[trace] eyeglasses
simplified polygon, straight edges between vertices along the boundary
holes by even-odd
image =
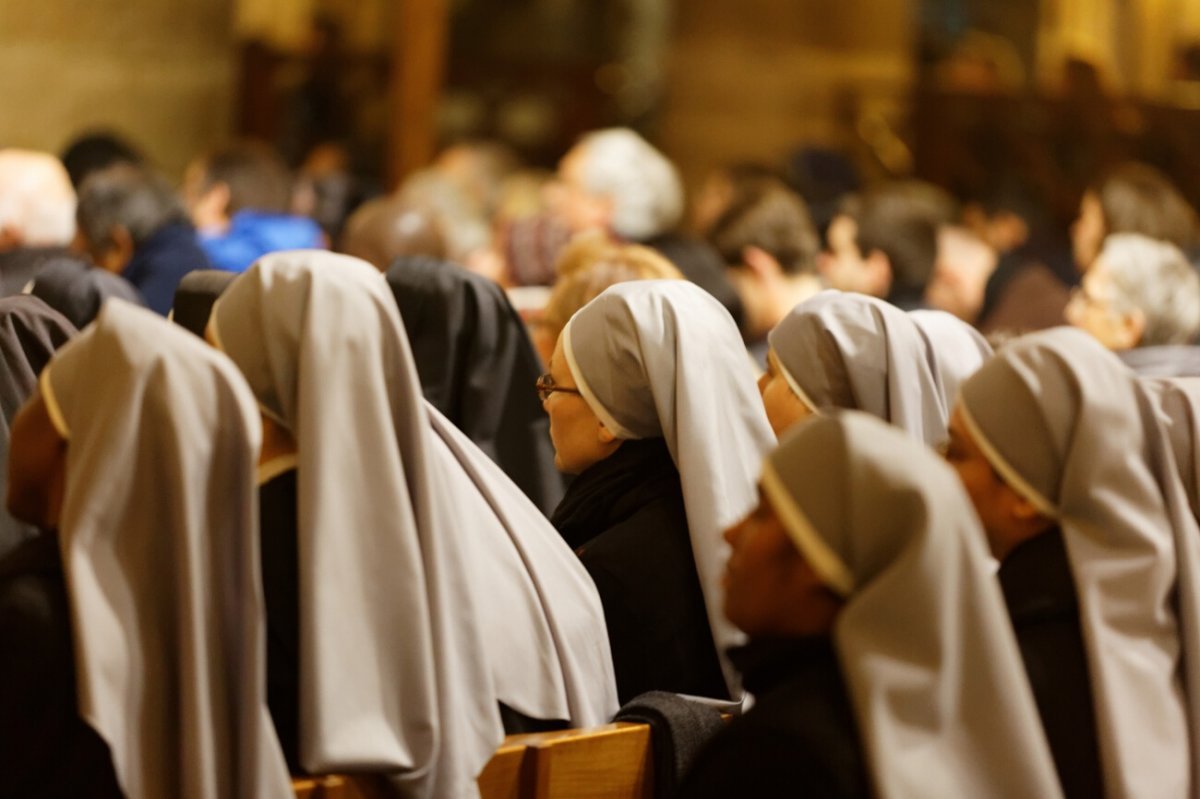
[[[538,397],[541,402],[545,402],[553,393],[558,392],[577,395],[581,395],[579,389],[555,386],[553,378],[550,374],[544,374],[537,378],[536,387]]]

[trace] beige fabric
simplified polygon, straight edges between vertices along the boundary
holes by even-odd
[[[66,490],[60,536],[72,612],[80,713],[109,744],[120,784],[129,799],[291,797],[285,762],[266,708],[263,601],[260,575],[255,472],[261,435],[255,401],[234,366],[197,338],[147,311],[114,299],[105,305],[95,323],[61,349],[41,376],[41,388],[57,428],[68,440]]]
[[[936,456],[903,433],[866,414],[852,411],[810,419],[789,433],[764,465],[763,487],[801,553],[821,575],[817,564],[832,557],[854,583],[844,594],[847,601],[836,622],[833,637],[855,711],[877,795],[889,799],[1060,797],[1061,793],[1054,767],[976,516],[954,473]]]
[[[1144,378],[1143,382],[1152,398],[1159,415],[1159,422],[1167,432],[1176,466],[1194,516],[1200,517],[1200,450],[1196,446],[1200,429],[1200,378],[1187,377],[1183,378]]]
[[[1190,512],[1171,449],[1146,391],[1116,357],[1080,330],[1061,328],[1029,335],[1009,345],[962,386],[961,401],[973,421],[973,434],[999,470],[1001,459],[1053,507],[1065,540],[1080,604],[1081,624],[1087,650],[1107,792],[1110,797],[1178,797],[1194,795],[1200,786],[1196,779],[1197,661],[1200,647],[1196,617],[1200,533]]]
[[[727,311],[703,289],[683,281],[636,281],[610,287],[572,317],[562,334],[564,354],[573,377],[590,407],[618,437],[630,440],[663,436],[680,474],[691,542],[716,647],[721,657],[730,698],[740,700],[740,680],[723,653],[744,639],[724,616],[721,580],[727,549],[721,533],[751,510],[757,502],[756,484],[763,456],[775,445],[739,331]]]

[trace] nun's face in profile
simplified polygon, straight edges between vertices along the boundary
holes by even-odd
[[[15,518],[43,529],[57,528],[61,512],[65,485],[67,441],[63,439],[54,426],[42,395],[39,391],[22,407],[13,420],[11,431],[6,504],[9,511]]]
[[[580,394],[566,362],[560,337],[549,364],[549,375],[553,388],[543,402],[543,407],[550,419],[550,434],[556,452],[555,465],[560,471],[570,474],[578,474],[614,453],[621,443],[603,424]]]
[[[769,500],[761,494],[758,508],[736,525],[725,531],[724,536],[732,548],[723,579],[725,589],[724,612],[729,620],[752,637],[796,637],[829,633],[843,602],[820,579],[792,542]]]
[[[777,437],[782,436],[784,432],[799,422],[812,415],[812,411],[792,390],[782,372],[782,368],[773,349],[768,351],[767,364],[767,371],[760,377],[758,385],[768,420]]]
[[[949,423],[949,440],[944,453],[947,461],[956,471],[975,509],[987,536],[989,547],[996,558],[1002,562],[1017,545],[1050,528],[1052,521],[1043,516],[997,473],[967,428],[961,408],[956,406]]]

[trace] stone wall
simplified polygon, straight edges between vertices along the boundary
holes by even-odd
[[[231,0],[1,0],[0,17],[0,146],[20,146],[57,152],[81,130],[99,127],[114,129],[133,140],[170,176],[178,179],[190,157],[229,135],[235,75]]]

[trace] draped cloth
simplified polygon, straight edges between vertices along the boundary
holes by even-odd
[[[486,457],[426,405],[394,298],[379,270],[357,259],[319,251],[292,251],[265,256],[231,285],[214,306],[210,329],[250,382],[264,412],[291,431],[297,446],[300,625],[300,760],[309,771],[366,771],[387,773],[397,791],[406,796],[474,796],[475,779],[503,737],[498,703],[533,716],[593,724],[615,709],[613,681],[596,591],[547,522]]]
[[[1159,422],[1165,429],[1180,478],[1194,516],[1200,519],[1200,451],[1196,446],[1200,429],[1200,378],[1192,377],[1174,378],[1143,378],[1143,382],[1158,414]]]
[[[798,550],[825,584],[846,601],[834,624],[833,639],[855,711],[877,796],[887,799],[914,797],[1057,797],[1061,792],[1032,694],[974,510],[953,471],[936,456],[903,433],[863,413],[847,412],[813,419],[790,431],[763,466],[762,488]]]
[[[3,363],[3,371],[0,375],[0,459],[7,463],[11,423],[18,410],[35,390],[38,376],[57,349],[76,333],[75,327],[65,318],[38,299],[22,295],[0,298],[0,357]],[[35,534],[34,528],[14,519],[6,509],[0,508],[0,556],[23,540]],[[0,497],[6,494],[7,468],[0,471]]]
[[[741,699],[739,678],[723,654],[743,641],[743,636],[724,616],[721,577],[727,552],[721,533],[757,505],[756,483],[763,458],[775,442],[755,385],[755,376],[736,325],[721,304],[695,285],[670,280],[631,282],[612,286],[575,314],[562,331],[562,344],[568,367],[589,407],[619,439],[663,437],[679,471],[692,546],[715,644],[721,657],[730,699]]]
[[[1200,605],[1200,531],[1190,510],[1170,444],[1149,393],[1112,353],[1078,330],[1059,328],[1026,336],[1009,345],[963,385],[960,404],[967,429],[998,473],[1046,516],[1056,519],[1062,529],[1079,600],[1081,625],[1087,651],[1107,795],[1114,797],[1194,795],[1199,786],[1197,767],[1200,631],[1196,616]]]
[[[174,796],[210,799],[292,796],[289,777],[267,708],[265,692],[264,615],[258,553],[255,472],[262,433],[253,397],[228,359],[146,310],[113,299],[105,305],[95,323],[61,349],[42,373],[39,385],[52,421],[67,443],[66,487],[59,537],[71,606],[79,713],[108,743],[121,787],[130,799]]]
[[[962,382],[981,367],[993,354],[992,348],[985,338],[972,326],[949,313],[937,310],[915,310],[907,313],[915,323],[926,345],[926,358],[932,369],[944,417],[948,422]]]
[[[532,387],[543,369],[525,326],[498,284],[453,264],[423,257],[409,257],[396,260],[386,274],[403,320],[426,398],[505,472],[546,515],[552,512],[564,493],[563,478],[554,466],[554,450],[549,435],[549,422]]]
[[[947,437],[952,387],[982,362],[960,341],[969,334],[959,330],[950,338],[943,331],[953,328],[946,319],[915,317],[883,301],[865,295],[827,290],[797,305],[771,332],[768,338],[792,390],[815,411],[837,407],[864,411],[903,429],[928,445],[937,445]]]

